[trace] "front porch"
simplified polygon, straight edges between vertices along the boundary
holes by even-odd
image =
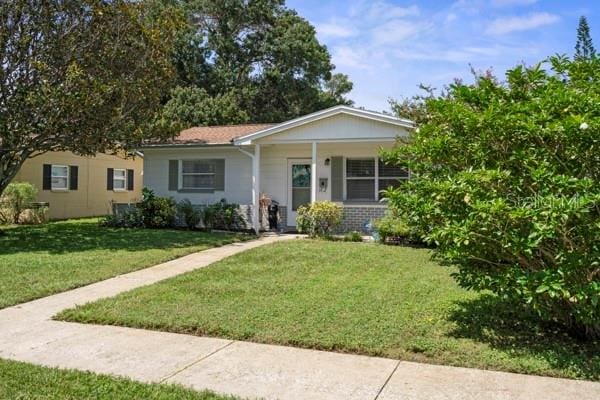
[[[318,201],[332,201],[340,203],[344,208],[344,218],[340,231],[365,231],[366,225],[373,220],[383,216],[387,208],[385,203],[381,202],[379,192],[393,179],[402,179],[403,176],[382,176],[381,173],[396,175],[396,171],[390,171],[381,165],[378,156],[380,149],[392,145],[393,141],[384,140],[354,142],[317,142],[285,144],[265,143],[244,146],[239,150],[250,158],[252,167],[251,172],[252,189],[249,221],[255,231],[269,230],[268,220],[261,210],[261,198],[266,198],[271,202],[275,202],[279,208],[278,231],[289,231],[295,229],[296,211],[299,206]]]

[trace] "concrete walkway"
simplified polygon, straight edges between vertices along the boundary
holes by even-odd
[[[252,398],[281,399],[569,399],[585,400],[600,399],[600,383],[560,379],[405,362],[388,359],[302,349],[118,327],[90,325],[52,321],[51,317],[63,309],[110,296],[208,265],[223,258],[257,246],[291,238],[287,236],[275,236],[249,242],[233,244],[193,254],[179,259],[80,288],[5,309],[0,310],[0,357],[45,365],[119,375],[146,382],[171,382],[198,389],[205,389]]]

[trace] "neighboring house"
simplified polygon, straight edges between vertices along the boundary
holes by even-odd
[[[105,215],[112,213],[112,203],[130,203],[139,201],[141,196],[143,165],[143,160],[141,156],[112,155],[100,153],[92,157],[78,156],[70,152],[48,152],[28,159],[23,165],[13,181],[18,182],[28,182],[34,185],[38,190],[37,201],[49,203],[49,218],[58,219]]]
[[[248,220],[254,229],[259,229],[258,208],[259,198],[263,195],[277,202],[280,208],[281,229],[294,229],[298,206],[319,200],[332,200],[343,205],[345,214],[343,230],[362,230],[368,221],[383,216],[386,206],[380,200],[380,190],[410,177],[405,168],[385,166],[378,158],[381,147],[391,147],[398,137],[406,137],[414,125],[410,121],[379,113],[343,106],[337,106],[279,124],[263,124],[188,128],[172,141],[144,144],[144,184],[160,195],[173,197],[177,200],[189,199],[193,204],[210,204],[224,198],[229,202],[240,204],[247,212]]]

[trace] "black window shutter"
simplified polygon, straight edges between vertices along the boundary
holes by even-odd
[[[217,159],[212,161],[215,163],[215,175],[214,190],[219,191],[225,191],[225,159]]]
[[[69,169],[69,190],[74,190],[74,191],[78,189],[78,166],[70,166]]]
[[[331,197],[332,201],[343,201],[343,157],[339,156],[332,156],[331,159]]]
[[[177,160],[169,160],[168,183],[168,190],[171,191],[177,191],[178,189],[178,185],[179,173],[178,169],[179,165],[179,161]]]
[[[114,186],[113,177],[114,179],[114,169],[112,168],[108,168],[107,171],[107,190],[113,190]]]
[[[42,189],[45,190],[51,190],[51,172],[52,168],[51,164],[44,164],[43,167],[43,180]]]
[[[132,169],[127,169],[127,190],[129,191],[133,191],[134,189],[134,170]]]

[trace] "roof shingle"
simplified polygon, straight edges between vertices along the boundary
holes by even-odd
[[[208,145],[225,144],[230,144],[236,138],[260,131],[274,125],[275,124],[243,124],[239,125],[210,126],[202,127],[194,127],[181,131],[179,135],[171,140],[156,142],[151,143],[153,144],[204,144]]]

